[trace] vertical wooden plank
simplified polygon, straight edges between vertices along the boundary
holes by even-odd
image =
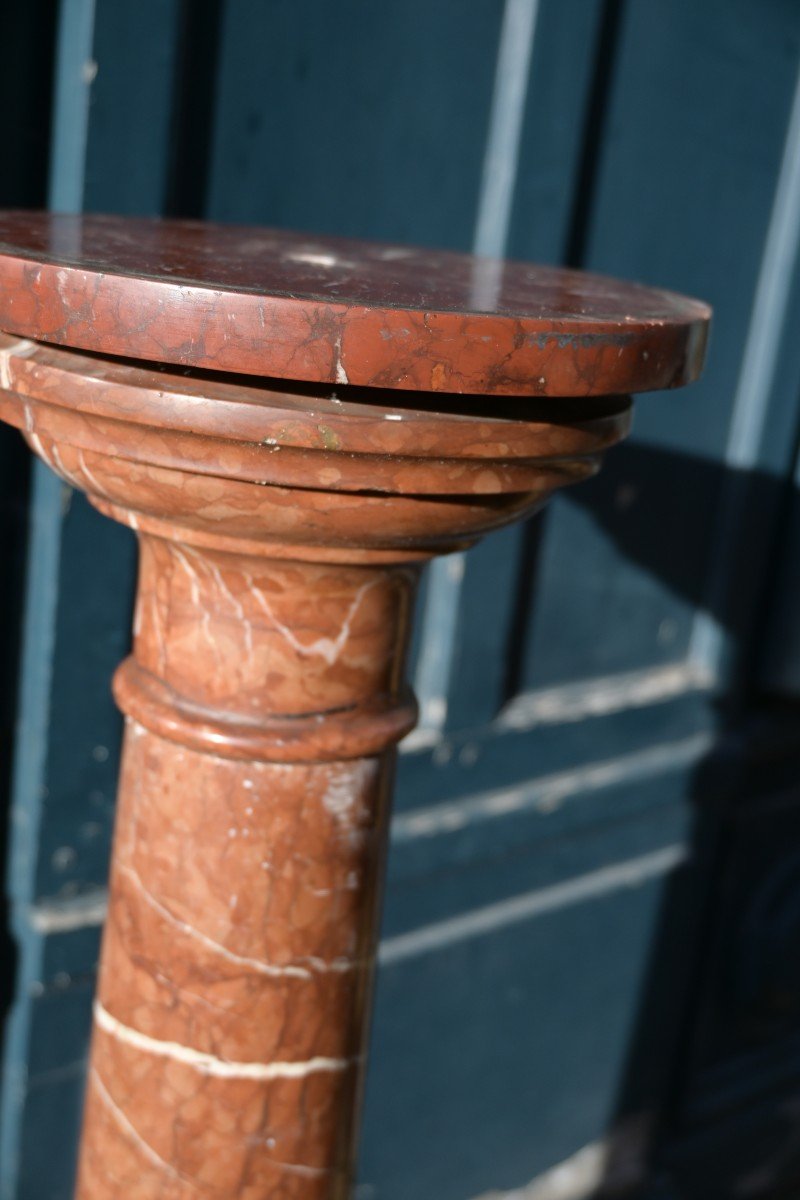
[[[541,0],[536,17],[529,82],[520,102],[520,144],[513,154],[513,183],[500,239],[488,240],[490,205],[485,201],[478,223],[476,250],[551,263],[565,263],[570,253],[572,218],[585,153],[584,134],[591,116],[589,106],[598,53],[609,50],[600,40],[604,5],[598,0]],[[520,632],[528,618],[541,524],[536,520],[489,537],[466,557],[458,594],[448,595],[452,650],[448,663],[440,669],[438,711],[446,716],[448,730],[477,727],[495,716],[516,680]],[[488,145],[486,177],[495,169],[496,151]],[[498,59],[498,79],[506,73],[506,66]],[[450,566],[444,561],[435,567],[442,573]]]
[[[795,699],[800,691],[800,561],[800,458],[798,458],[785,501],[785,514],[776,567],[770,591],[766,599],[761,653],[757,666],[758,683],[766,691]]]
[[[496,62],[493,92],[472,247],[473,252],[496,260],[504,257],[516,186],[522,127],[539,12],[539,0],[506,0]],[[441,730],[447,721],[453,721],[453,709],[466,696],[470,707],[475,693],[453,686],[453,670],[458,641],[459,619],[467,557],[462,553],[432,562],[428,569],[426,604],[420,615],[420,658],[414,683],[420,706],[420,729],[423,734]],[[492,304],[491,292],[497,285],[497,277],[490,274],[483,285],[487,290],[486,304]],[[477,646],[471,646],[470,662],[475,662]]]
[[[37,901],[58,902],[105,886],[122,721],[110,696],[110,676],[128,648],[135,568],[135,538],[98,514],[81,495],[68,491],[69,501],[59,513],[61,549],[47,753],[45,815],[38,838],[35,894]],[[105,0],[97,6],[92,49],[92,100],[87,130],[83,203],[84,209],[158,214],[168,190],[180,5],[177,0],[145,0],[133,13]]]
[[[7,54],[0,78],[0,104],[3,112],[15,114],[15,120],[6,122],[3,134],[4,151],[0,173],[0,205],[7,207],[42,206],[47,187],[47,155],[52,95],[48,82],[52,74],[56,7],[53,0],[34,0],[26,5],[0,0],[0,44],[14,47],[14,54]],[[0,825],[0,1014],[4,1015],[13,997],[14,950],[9,927],[7,876],[8,811],[10,806],[11,768],[16,703],[30,458],[19,436],[11,428],[0,428],[0,559],[3,575],[3,588],[0,597],[0,811],[4,817]]]
[[[135,562],[133,537],[103,518],[48,471],[37,468],[32,504],[20,705],[20,732],[15,765],[11,888],[19,959],[13,1012],[7,1028],[8,1058],[3,1099],[0,1195],[18,1200],[69,1197],[82,1089],[95,952],[103,907],[121,725],[110,694],[110,676],[128,647]],[[106,1],[64,0],[60,14],[50,196],[52,208],[158,213],[170,190],[170,153],[181,6],[178,0],[148,0],[132,9]],[[45,1158],[34,1147],[43,1136],[52,1147]],[[57,1041],[47,1034],[53,1027],[62,1030]]]
[[[622,14],[619,64],[611,92],[606,136],[598,157],[596,199],[585,241],[587,267],[656,282],[708,298],[716,308],[709,366],[703,380],[686,396],[637,405],[634,440],[612,455],[600,480],[564,496],[548,515],[537,608],[532,617],[524,659],[523,685],[529,688],[683,661],[689,655],[695,610],[713,604],[716,618],[741,639],[740,616],[706,593],[706,568],[717,537],[713,514],[722,502],[722,482],[737,470],[725,461],[732,410],[780,170],[800,51],[796,8],[779,0],[757,7],[746,0],[697,6],[686,0],[654,0],[649,6],[627,5]],[[739,538],[767,545],[774,520],[774,477],[785,473],[795,418],[795,397],[777,388],[764,425],[765,438],[754,464],[757,489]],[[757,588],[763,566],[747,571]]]
[[[173,85],[171,146],[168,160],[169,182],[164,205],[165,216],[202,217],[207,210],[211,157],[216,109],[224,0],[180,0]]]
[[[751,474],[764,466],[783,476],[790,460],[787,447],[771,448],[766,426],[776,409],[797,407],[784,401],[789,380],[781,352],[786,334],[793,288],[800,272],[800,68],[798,72],[771,211],[731,415],[731,423],[723,458],[725,470],[708,571],[704,609],[695,618],[689,650],[690,657],[717,675],[730,676],[737,657],[736,638],[747,634],[772,538],[762,536],[751,518],[755,506],[762,526],[775,525],[779,495],[766,513],[759,503],[758,484]],[[795,392],[800,384],[796,363],[793,376]],[[795,305],[793,327],[800,313]]]
[[[785,401],[800,391],[800,350],[795,333],[800,317],[800,196],[800,69],[793,108],[788,124],[782,169],[776,188],[773,216],[766,244],[737,395],[741,418],[732,431],[729,452],[740,469],[750,470],[749,485],[742,479],[719,514],[724,545],[709,585],[735,595],[732,578],[741,576],[743,556],[749,554],[754,538],[742,538],[743,510],[757,486],[765,442],[768,450],[774,436],[770,427],[774,411],[783,403],[794,414],[794,406]],[[775,548],[775,567],[763,605],[759,609],[757,597],[746,594],[750,627],[760,616],[763,628],[755,670],[762,688],[794,696],[800,692],[800,539],[800,460],[795,461],[793,476],[785,489],[774,486],[774,506],[783,517],[778,526],[780,540]],[[724,631],[707,619],[697,624],[697,652],[715,653],[728,666],[733,654]],[[786,442],[797,445],[800,421],[797,417]],[[775,544],[761,542],[761,554]]]
[[[474,254],[500,259],[505,255],[517,181],[521,141],[531,65],[539,20],[540,0],[506,0],[496,62],[495,76],[472,250]]]
[[[181,79],[179,72],[181,22],[184,18],[182,0],[141,0],[134,5],[115,4],[100,0],[96,16],[93,51],[96,68],[87,141],[84,208],[88,210],[141,215],[159,215],[163,211],[172,183],[173,120]]]
[[[12,925],[17,940],[18,957],[15,998],[5,1029],[3,1085],[0,1113],[0,1195],[9,1200],[18,1196],[20,1139],[26,1089],[31,990],[40,973],[42,942],[31,929],[27,913],[34,896],[33,877],[43,796],[59,566],[61,509],[67,493],[64,485],[38,463],[34,466],[22,650],[19,714],[12,797],[9,887]],[[91,73],[94,0],[62,0],[59,13],[49,202],[53,208],[76,211],[81,206]]]
[[[380,6],[365,0],[344,0],[332,6],[313,0],[237,0],[224,6],[208,216],[229,221],[252,221],[292,228],[465,248],[473,235],[502,7],[496,0],[475,0],[467,6],[448,0],[434,5],[422,0]]]
[[[93,55],[95,0],[61,0],[58,28],[58,46],[56,66],[52,152],[48,206],[57,211],[79,212],[83,203],[85,162],[89,116],[90,89],[95,77],[96,65]]]

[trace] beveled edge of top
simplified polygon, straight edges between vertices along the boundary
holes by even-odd
[[[585,273],[423,249],[204,222],[0,211],[0,328],[23,337],[95,352],[195,368],[329,384],[509,396],[585,396],[655,390],[690,383],[702,370],[710,315],[709,306],[673,293]]]

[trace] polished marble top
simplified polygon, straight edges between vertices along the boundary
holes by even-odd
[[[199,222],[0,211],[0,330],[66,346],[199,368],[336,384],[498,395],[566,396],[649,390],[689,383],[701,370],[710,311],[706,305],[670,292],[575,271],[408,246],[316,236],[282,230]]]

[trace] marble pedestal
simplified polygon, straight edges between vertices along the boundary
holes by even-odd
[[[692,300],[584,275],[411,249],[199,224],[0,213],[0,417],[19,428],[33,450],[101,511],[137,530],[140,568],[132,654],[117,671],[113,690],[127,721],[77,1194],[81,1200],[267,1200],[342,1200],[350,1194],[395,746],[414,725],[416,706],[403,676],[414,591],[421,564],[537,509],[554,489],[592,474],[603,451],[627,432],[632,392],[687,384],[701,368],[709,310]]]

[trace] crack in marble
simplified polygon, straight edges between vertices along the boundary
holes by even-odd
[[[205,640],[218,662],[222,661],[218,643],[211,629],[211,614],[208,608],[201,603],[200,582],[198,573],[192,566],[188,558],[188,550],[182,550],[176,545],[172,545],[170,548],[173,555],[177,558],[189,581],[192,603],[198,612],[202,611],[200,626]]]
[[[275,628],[288,643],[301,655],[314,655],[322,658],[331,666],[335,664],[350,635],[351,625],[365,594],[381,581],[378,579],[370,580],[359,588],[349,608],[344,621],[336,638],[321,637],[308,644],[304,644],[297,638],[292,630],[277,618],[262,591],[254,585],[250,577],[251,594]]]
[[[336,382],[344,384],[349,384],[349,379],[342,360],[342,333],[340,330],[335,341],[335,352],[336,356],[335,363],[335,378]]]
[[[50,456],[49,460],[51,464],[56,469],[75,486],[80,486],[75,474],[66,467],[60,454],[58,446],[53,442],[50,447]],[[31,434],[32,441],[34,435]]]
[[[28,439],[35,452],[40,455],[44,462],[52,467],[53,465],[45,451],[38,435],[35,431],[35,427],[33,415],[30,404],[23,402],[23,409],[25,429]]]
[[[251,620],[246,616],[243,604],[236,597],[231,589],[226,583],[219,567],[207,560],[202,560],[215,581],[220,592],[230,603],[235,614],[241,623],[244,636],[245,646],[249,654],[253,654],[253,630]]]
[[[358,1058],[337,1059],[317,1057],[304,1061],[275,1061],[271,1063],[239,1062],[224,1060],[176,1042],[157,1039],[127,1026],[114,1017],[96,1000],[93,1007],[94,1019],[99,1028],[119,1041],[144,1052],[181,1063],[203,1074],[219,1078],[267,1081],[278,1079],[300,1079],[320,1072],[342,1072],[358,1062]]]
[[[157,653],[158,669],[163,677],[166,669],[167,651],[165,632],[162,624],[160,607],[156,586],[150,590],[151,625]]]
[[[112,502],[115,502],[114,498],[99,482],[86,463],[83,450],[79,448],[78,455],[78,460],[80,468],[91,487],[101,495]]]
[[[200,597],[199,582],[197,574],[189,562],[186,555],[179,546],[173,544],[170,549],[182,566],[189,580],[192,602],[198,609],[200,606]]]
[[[287,1172],[310,1178],[321,1178],[334,1173],[335,1168],[311,1167],[300,1164],[290,1163],[275,1159],[277,1160],[269,1160],[276,1166]]]
[[[129,1137],[148,1161],[158,1169],[181,1183],[191,1182],[168,1162],[159,1155],[135,1127],[120,1107],[116,1104],[102,1080],[96,1068],[92,1068],[90,1072],[90,1078],[95,1089],[117,1124]]]
[[[127,864],[119,864],[117,870],[131,879],[146,902],[167,921],[182,932],[196,940],[211,950],[238,966],[243,966],[272,977],[292,977],[308,980],[313,978],[312,970],[295,965],[277,966],[258,959],[237,954],[174,914],[155,897],[144,884],[136,870]],[[347,960],[335,960],[329,963],[314,957],[307,957],[303,959],[317,972],[340,972],[352,970],[356,965],[355,961]]]
[[[192,597],[196,607],[200,608],[199,583],[199,574],[189,565],[188,558],[194,558],[215,583],[218,591],[230,604],[235,615],[241,623],[247,653],[253,654],[253,634],[252,623],[245,614],[244,607],[227,584],[219,567],[189,547],[184,546],[182,551],[174,547],[175,553],[179,555],[186,571],[193,578]],[[209,637],[207,626],[209,615],[207,609],[204,613],[204,629]]]

